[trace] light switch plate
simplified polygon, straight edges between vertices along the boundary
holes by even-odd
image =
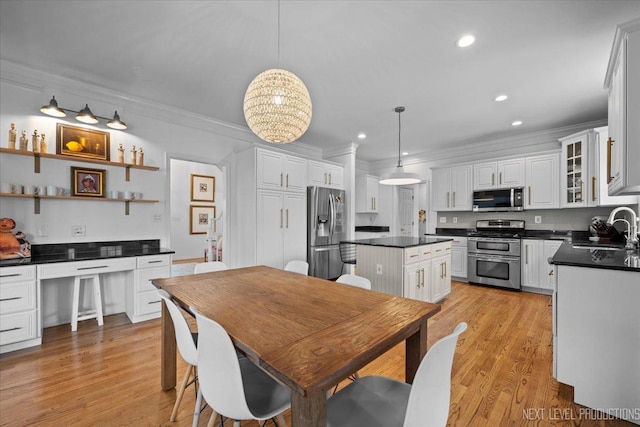
[[[441,223],[445,223],[447,222],[447,218],[443,216],[441,216],[439,222]]]
[[[72,225],[71,228],[71,235],[74,237],[81,237],[86,236],[86,226],[84,225]]]
[[[542,223],[542,217],[540,216],[534,216],[534,223],[538,224]]]

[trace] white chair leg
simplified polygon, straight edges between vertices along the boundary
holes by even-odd
[[[233,426],[236,427],[240,427],[240,421],[238,420],[234,420],[234,422]]]
[[[201,388],[198,388],[197,396],[194,411],[194,415],[193,420],[192,427],[197,427],[199,421],[199,417],[201,409],[202,401],[202,393]],[[215,410],[213,413],[215,414]]]
[[[171,414],[170,421],[175,422],[177,415],[178,409],[182,399],[192,371],[194,367],[190,364],[183,378],[183,380],[178,390],[176,399],[173,410]]]
[[[212,410],[212,414],[209,420],[207,427],[214,427],[215,423],[217,419],[218,415],[216,412]]]
[[[276,421],[277,419],[278,425],[280,427],[287,427],[287,425],[283,416],[283,414],[280,414],[276,416]]]
[[[97,321],[99,326],[101,326],[104,324],[103,319],[102,300],[101,295],[100,276],[96,274],[93,278],[94,294],[96,314]]]
[[[72,308],[71,331],[77,331],[79,306],[79,294],[80,282],[81,280],[79,275],[74,278],[73,293]]]

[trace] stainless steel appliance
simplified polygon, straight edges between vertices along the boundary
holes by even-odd
[[[339,248],[340,241],[346,239],[345,208],[345,192],[341,190],[318,187],[307,187],[307,210],[308,214],[307,223],[307,242],[308,246],[307,259],[309,266],[309,275],[327,279],[334,279],[340,276],[342,269],[342,263]]]
[[[521,236],[524,230],[525,222],[521,220],[477,220],[476,225],[476,231],[470,234],[468,241],[468,282],[520,290],[521,286]]]
[[[507,189],[501,189],[478,191],[474,191],[473,196],[473,211],[480,212],[497,212],[520,211],[524,211],[524,205],[523,188],[511,188]]]

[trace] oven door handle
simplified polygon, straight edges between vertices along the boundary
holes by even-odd
[[[521,257],[515,257],[517,256],[512,257],[500,256],[485,254],[480,254],[470,253],[469,252],[468,257],[486,260],[491,261],[503,261],[508,262],[519,261]]]

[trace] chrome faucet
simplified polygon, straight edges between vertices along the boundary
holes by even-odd
[[[614,223],[619,221],[627,223],[627,228],[626,249],[635,249],[638,245],[638,227],[639,219],[635,212],[630,208],[625,206],[621,206],[616,208],[611,212],[607,221],[608,225],[613,225]],[[629,213],[631,217],[630,222],[625,219],[614,219],[616,215],[619,211],[624,211]]]

